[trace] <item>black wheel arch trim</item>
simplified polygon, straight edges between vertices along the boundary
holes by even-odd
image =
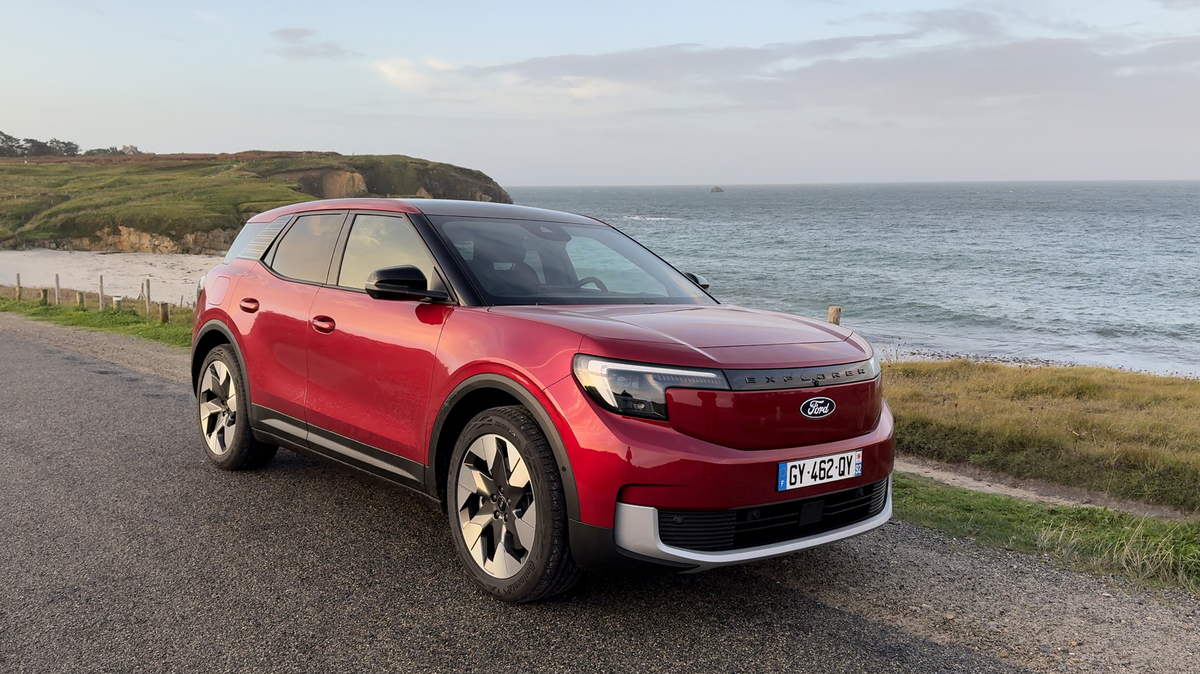
[[[426,491],[436,498],[440,498],[438,486],[439,442],[443,427],[450,414],[461,400],[471,393],[483,389],[497,389],[515,398],[532,414],[546,436],[560,470],[569,519],[579,521],[579,500],[575,477],[565,446],[554,423],[542,404],[528,389],[509,377],[493,373],[484,373],[467,378],[453,389],[439,409],[429,441],[428,470],[426,474]],[[449,443],[448,453],[453,451],[453,443]]]
[[[222,320],[214,318],[209,320],[196,332],[191,345],[190,372],[192,394],[196,394],[199,376],[199,367],[207,353],[198,354],[197,349],[207,335],[215,331],[220,332],[233,350],[248,389],[250,385],[250,374],[245,365],[245,361],[238,341],[232,330]],[[246,390],[247,397],[250,391]]]

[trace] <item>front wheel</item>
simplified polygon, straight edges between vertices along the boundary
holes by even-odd
[[[447,475],[447,508],[454,544],[470,578],[496,599],[513,602],[533,601],[568,590],[581,575],[571,556],[568,542],[566,506],[558,467],[544,433],[524,407],[514,406],[488,409],[471,420],[458,438]]]

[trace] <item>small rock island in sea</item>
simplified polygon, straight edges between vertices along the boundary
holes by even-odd
[[[716,193],[725,192],[722,188],[718,186],[714,186],[710,191],[712,193]]]

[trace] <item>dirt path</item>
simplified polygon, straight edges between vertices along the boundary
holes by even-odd
[[[1148,516],[1177,521],[1187,521],[1190,515],[1166,507],[1116,499],[1103,493],[1036,480],[1020,479],[963,465],[947,464],[914,456],[905,455],[897,458],[895,470],[924,476],[954,486],[980,492],[1010,496],[1021,499],[1063,506],[1085,506],[1104,507],[1141,516]]]

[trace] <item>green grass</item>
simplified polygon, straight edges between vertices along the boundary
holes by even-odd
[[[77,327],[134,336],[178,347],[190,347],[192,331],[190,310],[172,307],[171,323],[161,324],[157,318],[150,318],[130,309],[119,311],[113,308],[99,309],[82,309],[74,305],[66,306],[42,305],[36,302],[24,301],[20,302],[0,296],[0,312],[11,312],[59,325]]]
[[[499,201],[512,201],[496,183],[479,171],[398,155],[344,157],[333,153],[242,153],[233,155],[149,156],[38,162],[0,160],[0,239],[14,233],[21,241],[32,242],[91,237],[124,226],[178,240],[192,232],[237,228],[251,216],[269,209],[316,198],[297,183],[272,177],[280,172],[313,169],[335,169],[360,172],[371,195],[412,196],[422,188],[438,198],[474,199],[479,192]]]
[[[1169,506],[1188,513],[1200,510],[1200,381],[1087,367],[1014,367],[961,360],[946,362],[903,362],[884,365],[884,393],[895,413],[897,447],[901,452],[953,463],[962,463],[1023,478],[1033,478],[1100,491],[1116,497]]]
[[[121,225],[156,234],[179,237],[190,232],[239,227],[252,213],[314,198],[295,190],[293,184],[238,170],[221,170],[221,161],[176,161],[133,163],[65,163],[21,164],[0,161],[0,226],[12,230],[23,240],[87,237]]]
[[[1052,506],[947,486],[922,477],[897,473],[894,479],[894,513],[897,518],[940,530],[952,537],[969,537],[982,544],[1025,552],[1046,554],[1066,565],[1095,572],[1118,574],[1136,580],[1180,586],[1194,594],[1200,594],[1200,520],[1183,523],[1144,518],[1101,508]]]

